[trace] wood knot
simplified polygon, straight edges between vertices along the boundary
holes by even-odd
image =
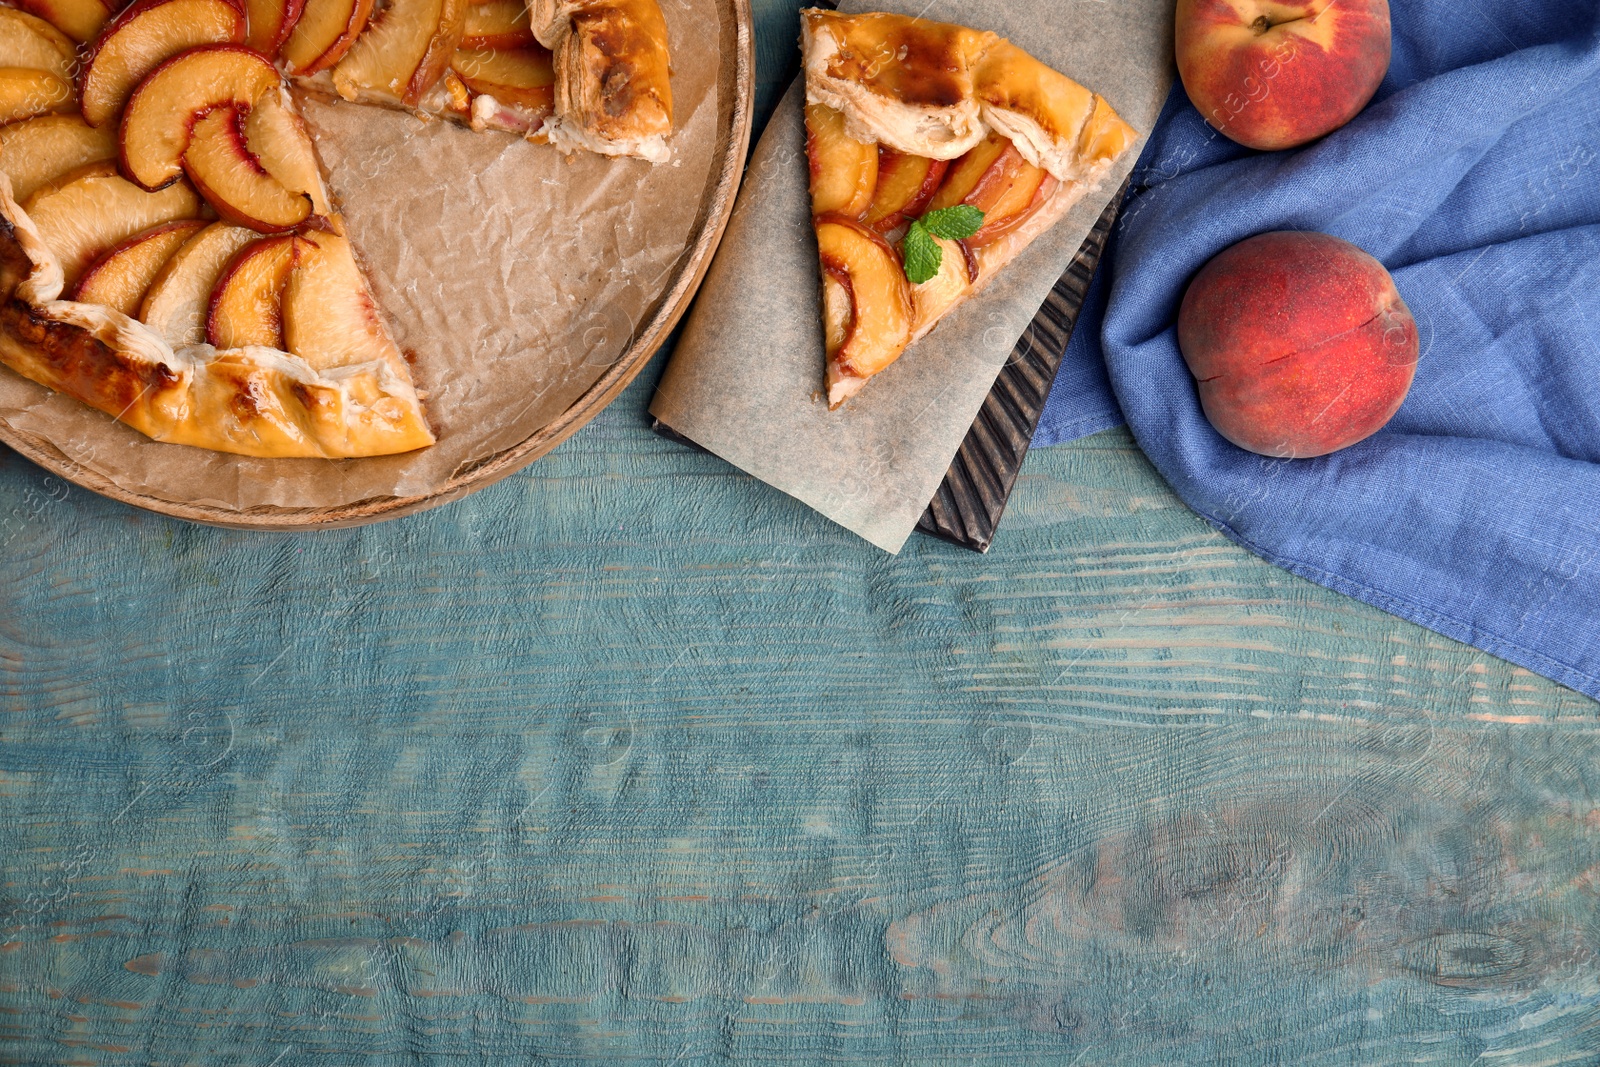
[[[1518,970],[1525,961],[1527,953],[1519,942],[1500,935],[1465,932],[1450,932],[1436,934],[1410,946],[1406,952],[1405,967],[1433,984],[1454,987],[1488,985]]]

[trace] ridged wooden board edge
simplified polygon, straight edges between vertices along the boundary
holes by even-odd
[[[1112,198],[1074,258],[1019,341],[1001,371],[938,490],[918,524],[917,531],[983,553],[991,546],[1066,350],[1089,287],[1127,189],[1126,182]]]
[[[16,431],[0,422],[0,441],[36,464],[78,486],[123,503],[177,518],[225,528],[287,531],[358,526],[403,516],[446,504],[499,481],[544,456],[589,422],[636,377],[677,326],[703,279],[732,212],[749,147],[755,92],[755,51],[750,0],[718,0],[725,14],[719,46],[719,142],[712,172],[717,177],[704,201],[692,244],[686,249],[671,284],[618,360],[560,416],[519,443],[456,471],[448,481],[424,494],[357,501],[335,507],[308,509],[266,508],[241,511],[174,500],[125,490],[96,472],[66,457],[45,438]]]

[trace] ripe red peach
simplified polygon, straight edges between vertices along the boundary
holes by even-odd
[[[1388,0],[1177,0],[1174,46],[1181,79],[1192,102],[1211,125],[1237,142],[1257,149],[1276,150],[1306,144],[1350,122],[1373,97],[1389,66],[1392,46]]]
[[[1306,458],[1324,455],[1355,444],[1380,430],[1398,410],[1412,382],[1419,355],[1417,326],[1387,270],[1375,259],[1348,242],[1321,233],[1282,231],[1253,236],[1219,253],[1198,272],[1184,296],[1178,318],[1178,346],[1198,385],[1202,408],[1216,430],[1239,447],[1273,457]]]

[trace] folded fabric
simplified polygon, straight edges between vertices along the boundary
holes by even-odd
[[[1178,87],[1153,132],[1035,441],[1054,444],[1116,423],[1118,408],[1144,451],[1184,501],[1239,544],[1300,575],[1600,698],[1600,9],[1550,0],[1391,0],[1395,59],[1375,101],[1349,125],[1307,148],[1266,154],[1240,148],[1209,129]],[[1187,283],[1211,256],[1247,236],[1273,230],[1317,230],[1350,240],[1386,264],[1419,324],[1423,352],[1411,394],[1388,428],[1362,443],[1320,460],[1274,460],[1240,451],[1210,428],[1177,347],[1174,322]]]

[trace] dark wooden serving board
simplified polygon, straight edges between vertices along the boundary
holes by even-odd
[[[990,547],[1034,434],[1125,192],[1126,182],[1111,201],[1007,360],[937,492],[917,526],[917,531],[984,553]]]

